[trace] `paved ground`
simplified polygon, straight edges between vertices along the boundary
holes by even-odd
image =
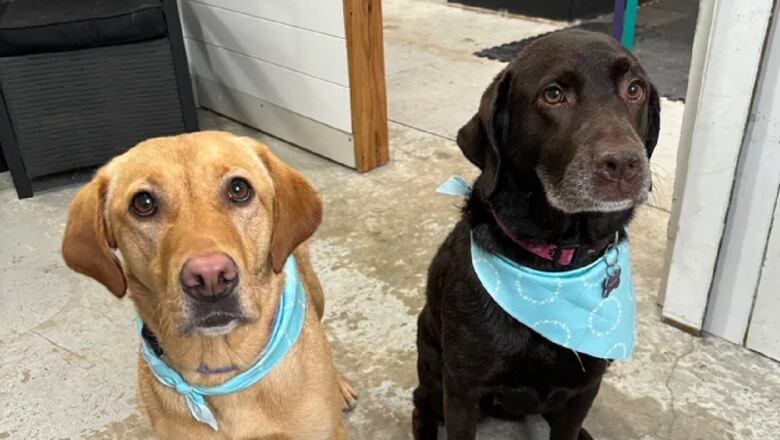
[[[202,113],[203,125],[253,135],[269,143],[281,158],[302,171],[321,191],[327,213],[312,251],[328,297],[327,325],[338,363],[362,394],[359,408],[347,417],[351,438],[371,440],[409,439],[410,393],[415,384],[414,319],[421,306],[425,269],[435,249],[457,217],[454,200],[433,194],[437,184],[454,173],[473,178],[475,174],[451,139],[476,108],[481,92],[502,65],[470,55],[477,49],[555,29],[556,25],[481,13],[445,6],[441,1],[384,0],[392,164],[364,176],[209,113]],[[137,348],[129,301],[117,301],[98,284],[66,270],[57,255],[67,202],[86,177],[82,173],[39,182],[36,198],[17,202],[7,173],[0,176],[0,305],[0,439],[148,439],[152,433],[135,396],[135,355]],[[776,439],[779,426],[780,364],[714,338],[695,338],[660,323],[655,298],[661,276],[675,152],[683,104],[663,102],[663,132],[654,165],[656,188],[651,206],[642,209],[631,230],[639,303],[638,346],[633,361],[613,365],[586,425],[597,439],[629,440],[672,439]],[[522,425],[489,421],[481,427],[480,439],[546,439],[547,425],[537,417]]]

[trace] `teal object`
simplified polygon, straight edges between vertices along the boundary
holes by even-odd
[[[633,49],[635,37],[635,30],[638,7],[638,0],[627,0],[624,16],[621,43],[627,50],[632,51]]]
[[[441,184],[437,189],[437,193],[454,196],[461,196],[466,197],[470,196],[472,189],[470,185],[462,178],[458,176],[453,176],[446,181]]]
[[[143,324],[140,319],[136,320],[137,329],[141,342],[141,355],[156,379],[165,386],[173,389],[184,397],[192,415],[196,420],[209,426],[214,430],[218,431],[217,421],[205,401],[204,397],[228,395],[249,388],[268,374],[283,358],[290,350],[299,337],[305,317],[305,291],[298,277],[295,259],[291,255],[284,265],[285,285],[274,321],[274,326],[266,346],[257,361],[246,370],[218,386],[210,387],[191,386],[174,370],[155,354],[153,349],[141,334]]]
[[[564,272],[544,272],[526,267],[483,249],[471,238],[471,258],[473,268],[484,288],[497,304],[508,314],[555,344],[598,358],[614,360],[623,360],[631,358],[635,339],[635,303],[628,244],[623,242],[609,250],[603,257],[587,266]],[[462,178],[454,177],[441,185],[438,192],[451,195],[470,196],[471,189]],[[604,288],[608,266],[614,266],[615,262],[620,268],[620,284],[605,297]]]

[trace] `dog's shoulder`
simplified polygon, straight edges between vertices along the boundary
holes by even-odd
[[[461,219],[451,231],[440,247],[429,268],[427,292],[427,302],[437,308],[441,307],[444,312],[443,319],[459,323],[467,327],[474,325],[480,327],[479,331],[488,330],[483,327],[492,325],[492,319],[496,317],[503,321],[505,313],[499,313],[500,309],[484,289],[472,265],[471,246],[471,226],[467,219]]]
[[[431,265],[431,270],[454,265],[462,265],[470,259],[470,251],[469,247],[470,239],[470,225],[462,218],[450,232],[440,246],[435,256]]]

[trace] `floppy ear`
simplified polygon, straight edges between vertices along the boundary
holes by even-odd
[[[500,149],[506,139],[510,120],[508,104],[510,100],[512,77],[511,71],[507,68],[498,74],[483,94],[478,111],[465,126],[460,129],[457,136],[457,143],[467,159],[482,170],[481,178],[484,182],[484,189],[487,196],[491,195],[496,187],[501,160]]]
[[[287,259],[297,247],[311,236],[321,223],[323,210],[321,202],[316,192],[301,174],[286,165],[278,159],[262,144],[258,144],[257,149],[259,156],[266,166],[273,181],[274,187],[273,226],[270,257],[272,266],[275,273],[280,273],[283,269]]]
[[[651,157],[659,138],[660,124],[660,104],[658,92],[651,83],[648,101],[646,134],[645,139],[645,146],[648,158]]]
[[[126,280],[118,259],[111,250],[115,245],[113,239],[109,236],[105,219],[105,199],[108,180],[108,176],[100,172],[97,176],[80,190],[72,201],[69,208],[67,222],[61,249],[62,255],[67,265],[75,271],[90,277],[100,282],[112,293],[119,298],[124,296],[126,289]]]

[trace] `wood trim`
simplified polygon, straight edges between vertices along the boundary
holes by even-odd
[[[681,201],[687,175],[687,170],[697,111],[702,91],[702,79],[706,66],[708,46],[714,23],[714,16],[715,0],[701,0],[699,10],[693,43],[691,61],[680,138],[678,143],[671,212],[667,232],[667,239],[663,273],[665,275],[661,282],[656,303],[662,307],[666,299],[667,285],[669,280],[668,275],[671,269],[672,257],[677,231],[670,226],[679,224]]]
[[[780,323],[777,319],[777,313],[780,308],[780,295],[777,294],[780,289],[780,207],[776,204],[773,214],[772,231],[767,240],[767,246],[764,255],[763,268],[756,292],[754,304],[745,343],[748,348],[759,352],[776,360],[780,360]],[[773,142],[769,141],[766,147],[768,149]]]
[[[675,200],[669,226],[674,236],[663,309],[663,316],[697,329],[702,329],[718,255],[720,250],[740,152],[748,120],[773,4],[771,0],[756,0],[748,2],[735,2],[727,0],[714,0],[713,20],[706,52],[699,99],[693,121],[683,121],[683,127],[692,129],[687,162],[678,162],[678,177],[681,168],[686,176],[681,184],[675,183]]]
[[[780,70],[780,24],[775,18],[768,33],[761,63],[761,69],[754,93],[752,108],[741,152],[718,259],[704,322],[704,330],[737,344],[743,344],[750,323],[751,328],[757,317],[767,311],[776,318],[778,309],[762,307],[757,296],[765,279],[771,277],[767,246],[771,232],[776,230],[772,225],[780,180],[780,149],[775,141],[780,135],[780,84],[776,80]],[[780,13],[780,7],[775,6],[775,11]]]
[[[344,19],[348,58],[353,139],[356,166],[359,171],[365,172],[384,164],[389,160],[388,139],[387,104],[385,78],[381,0],[343,0]]]

